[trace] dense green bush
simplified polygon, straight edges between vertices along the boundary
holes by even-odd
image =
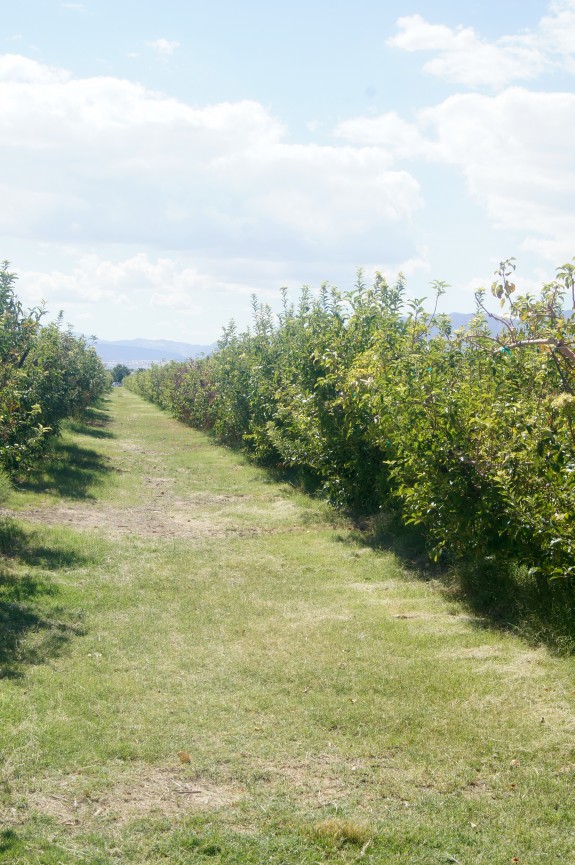
[[[24,467],[38,457],[50,436],[57,434],[63,419],[77,415],[102,394],[109,382],[109,377],[93,347],[89,346],[84,339],[62,330],[59,322],[43,327],[41,323],[42,309],[24,310],[14,291],[16,275],[8,270],[8,261],[0,265],[0,468],[10,471]]]
[[[449,318],[425,312],[422,300],[407,301],[402,277],[392,286],[379,274],[369,288],[360,274],[353,290],[344,296],[325,285],[317,298],[304,287],[297,308],[285,302],[276,321],[268,308],[254,301],[253,327],[240,335],[231,324],[212,357],[143,371],[127,380],[128,386],[196,427],[211,430],[220,442],[243,449],[262,465],[291,469],[336,504],[364,512],[395,509],[405,522],[419,525],[434,556],[507,558],[546,578],[569,577],[575,570],[575,318],[563,313],[566,300],[574,307],[575,266],[560,267],[555,282],[544,286],[539,296],[514,297],[513,260],[503,262],[491,290],[501,307],[501,314],[486,312],[484,291],[477,294],[477,314],[469,327],[453,332]],[[435,282],[434,290],[438,299],[445,287]]]

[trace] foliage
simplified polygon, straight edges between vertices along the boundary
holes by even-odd
[[[575,558],[575,318],[562,310],[567,299],[575,309],[575,265],[565,264],[538,296],[515,297],[514,260],[502,262],[491,292],[500,304],[500,315],[487,310],[484,291],[477,293],[477,314],[468,328],[453,332],[449,318],[424,311],[423,299],[407,300],[402,276],[392,286],[378,273],[372,286],[367,286],[360,271],[354,290],[344,295],[324,284],[317,298],[304,286],[297,307],[285,301],[276,321],[269,308],[253,300],[253,327],[239,335],[232,323],[224,332],[217,352],[209,358],[154,368],[131,377],[129,387],[196,427],[212,430],[219,442],[243,449],[261,465],[290,470],[336,504],[364,512],[392,509],[424,532],[433,558],[488,557],[526,567],[534,579],[573,576]],[[446,287],[438,281],[432,284],[437,302]]]
[[[124,364],[118,364],[112,368],[111,372],[113,377],[113,381],[118,383],[122,383],[123,379],[130,375],[132,371],[129,367]]]
[[[55,323],[45,326],[41,325],[43,309],[24,310],[14,291],[16,274],[9,272],[9,262],[3,262],[0,268],[0,466],[9,471],[24,468],[40,454],[49,437],[58,433],[61,422],[64,418],[77,415],[99,396],[107,385],[107,375],[94,349],[82,338],[61,329],[61,318]]]
[[[25,312],[14,291],[16,275],[8,271],[9,264],[5,260],[0,267],[0,459],[4,464],[20,460],[24,454],[31,452],[39,443],[44,431],[39,419],[40,407],[29,398],[28,378],[25,368],[26,361],[40,329],[41,308]]]

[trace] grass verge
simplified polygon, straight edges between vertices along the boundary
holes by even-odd
[[[88,425],[71,430],[40,474],[9,499],[0,533],[1,727],[0,862],[52,865],[59,863],[283,863],[482,863],[571,861],[575,852],[573,714],[575,683],[572,663],[491,627],[391,551],[363,544],[352,528],[322,505],[283,485],[119,388]],[[84,452],[83,479],[67,479],[67,459]]]

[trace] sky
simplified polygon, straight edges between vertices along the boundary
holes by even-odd
[[[556,268],[575,257],[575,0],[252,0],[20,0],[3,4],[0,40],[0,255],[19,276],[17,294],[27,307],[46,304],[48,321],[61,311],[76,331],[106,339],[170,339],[198,344],[212,343],[232,318],[242,330],[250,322],[252,293],[277,310],[283,285],[295,300],[303,284],[317,290],[324,281],[348,292],[361,266],[368,282],[378,270],[391,280],[404,272],[410,297],[431,297],[434,279],[449,283],[441,311],[472,312],[476,288],[490,285],[500,260],[516,257],[518,288],[530,292],[553,279]]]

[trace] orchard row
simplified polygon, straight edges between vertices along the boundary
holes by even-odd
[[[109,377],[93,347],[82,338],[74,336],[69,330],[62,330],[60,321],[43,327],[41,323],[43,312],[41,308],[25,311],[14,290],[16,275],[8,270],[8,261],[0,264],[0,467],[9,472],[20,471],[38,459],[50,438],[58,433],[62,422],[66,418],[78,415],[109,387]]]
[[[369,287],[360,275],[353,291],[345,295],[325,285],[316,298],[305,287],[295,308],[284,296],[283,310],[276,318],[267,307],[253,300],[253,327],[239,334],[232,323],[225,331],[216,353],[203,359],[151,368],[126,378],[127,386],[197,428],[211,431],[220,443],[241,448],[262,465],[290,471],[338,505],[359,512],[396,511],[406,523],[420,526],[433,558],[490,557],[515,561],[535,578],[569,578],[575,570],[575,319],[563,311],[567,303],[574,307],[575,266],[568,264],[558,270],[556,281],[544,286],[539,296],[515,296],[512,260],[503,262],[491,290],[501,312],[487,313],[484,291],[477,293],[477,313],[469,327],[454,332],[448,317],[424,311],[422,300],[407,300],[403,277],[391,286],[380,274]],[[437,299],[445,289],[442,283],[433,284]]]

